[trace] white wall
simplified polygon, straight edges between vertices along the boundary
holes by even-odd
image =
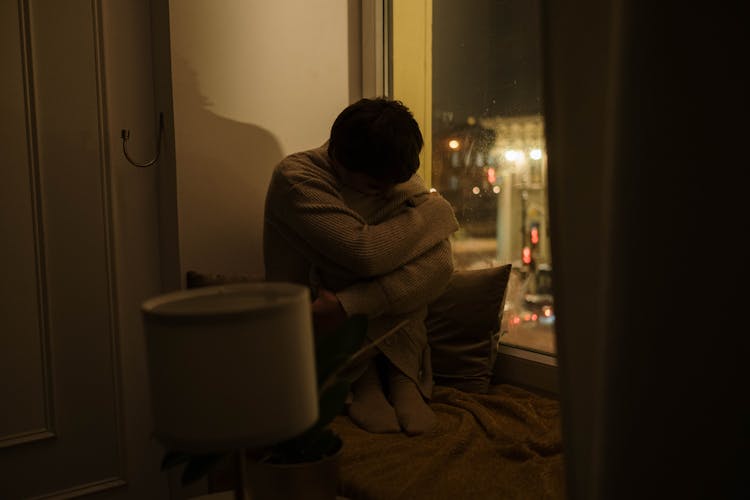
[[[339,111],[359,96],[359,13],[354,1],[335,0],[270,2],[262,0],[170,0],[170,17],[180,248],[183,274],[190,269],[214,273],[244,273],[262,277],[262,220],[265,192],[273,166],[287,154],[321,145],[326,139],[332,122]]]

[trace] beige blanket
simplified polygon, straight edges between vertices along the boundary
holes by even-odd
[[[344,416],[338,416],[332,427],[343,439],[340,476],[340,495],[353,500],[406,500],[561,499],[565,498],[559,403],[514,386],[498,384],[488,395],[470,394],[442,386],[435,387],[431,405],[438,418],[438,426],[430,433],[408,438],[405,434],[373,434],[362,430]]]

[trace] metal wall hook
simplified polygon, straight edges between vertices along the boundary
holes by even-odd
[[[158,161],[160,155],[162,138],[164,134],[164,122],[163,113],[159,112],[159,126],[157,134],[157,144],[155,157],[151,160],[144,163],[139,163],[133,160],[129,155],[127,149],[127,142],[130,136],[130,131],[127,129],[122,129],[121,134],[123,150],[124,155],[131,164],[137,167],[147,167],[152,165]]]

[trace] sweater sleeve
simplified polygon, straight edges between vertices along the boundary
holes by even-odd
[[[415,259],[395,271],[371,280],[359,282],[339,291],[336,295],[347,315],[365,314],[372,319],[384,314],[390,315],[406,313],[415,310],[432,302],[445,290],[454,270],[452,252],[450,241],[446,239]]]
[[[295,234],[286,234],[289,240],[304,241],[315,251],[353,275],[364,278],[386,274],[414,259],[436,245],[458,229],[458,224],[450,204],[436,193],[426,196],[422,203],[406,206],[397,214],[381,223],[369,225],[358,213],[347,207],[336,186],[324,179],[311,177],[297,183],[277,170],[273,174],[266,207],[266,216],[280,231]]]

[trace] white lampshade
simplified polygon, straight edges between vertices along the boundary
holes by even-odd
[[[314,424],[318,417],[318,401],[309,292],[304,286],[288,283],[261,282],[200,288],[169,293],[152,298],[142,304],[142,314],[146,336],[149,375],[156,437],[170,449],[197,453],[267,446],[300,434]]]

